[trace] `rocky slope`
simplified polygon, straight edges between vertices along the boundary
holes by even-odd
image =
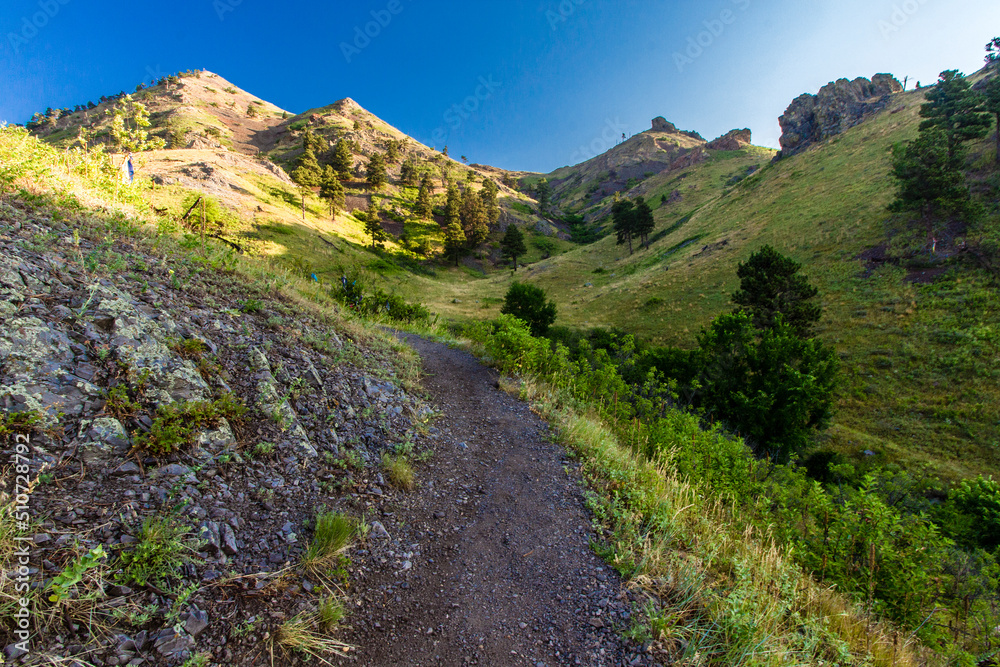
[[[57,657],[94,665],[175,664],[204,651],[220,662],[257,665],[264,645],[283,655],[275,640],[284,621],[318,609],[321,581],[298,568],[321,507],[361,518],[373,501],[393,495],[380,470],[381,454],[406,441],[419,450],[422,440],[417,428],[429,410],[401,386],[398,362],[355,331],[338,330],[338,322],[252,287],[232,272],[198,262],[176,262],[125,230],[84,219],[66,221],[60,214],[17,202],[0,204],[0,390],[5,415],[29,412],[42,417],[30,430],[30,477],[40,479],[30,498],[33,540],[29,576],[35,592],[32,651],[23,657],[4,624],[7,664],[52,664]],[[150,542],[150,526],[175,527],[181,565],[141,583],[123,572],[123,562]],[[43,603],[57,577],[100,548],[105,554],[56,604]],[[2,491],[12,498],[16,478],[5,468]],[[345,562],[344,582],[365,566],[363,556],[353,565]],[[4,465],[11,459],[13,440],[9,432],[3,437]],[[379,553],[379,531],[363,554]],[[4,572],[6,596],[12,573]]]

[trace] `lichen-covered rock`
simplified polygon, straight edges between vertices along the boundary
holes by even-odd
[[[98,417],[92,420],[82,420],[80,426],[78,451],[86,463],[91,466],[102,466],[119,459],[124,455],[130,444],[129,437],[124,426],[119,420],[109,417]]]
[[[891,74],[877,74],[871,80],[861,77],[854,80],[840,79],[821,88],[817,95],[803,94],[794,100],[778,120],[782,130],[780,141],[783,156],[793,155],[813,144],[840,133],[856,125],[875,112],[885,108],[891,95],[902,91],[902,85]]]
[[[123,361],[134,375],[145,374],[149,385],[149,391],[155,403],[161,405],[177,401],[207,401],[211,395],[210,389],[192,362],[181,358],[166,345],[168,338],[177,337],[177,326],[168,318],[161,317],[157,322],[141,311],[126,298],[105,288],[100,291],[111,298],[102,298],[95,309],[94,318],[100,328],[107,331],[110,347],[116,350],[119,360]]]
[[[21,378],[32,378],[54,374],[72,360],[69,338],[63,333],[54,329],[40,319],[32,317],[8,319],[0,332],[0,362],[4,363],[8,374]]]
[[[314,459],[318,454],[301,424],[296,413],[286,398],[282,396],[278,390],[278,384],[271,371],[270,365],[265,354],[259,348],[253,347],[248,354],[250,365],[256,371],[257,383],[257,404],[261,411],[270,417],[281,426],[285,433],[285,443],[301,456]]]

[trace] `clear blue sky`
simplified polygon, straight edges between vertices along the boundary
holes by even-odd
[[[585,159],[623,132],[641,133],[658,114],[709,139],[738,127],[751,127],[755,143],[777,147],[778,117],[797,94],[814,91],[832,79],[888,72],[929,84],[942,69],[979,70],[985,43],[1000,32],[1000,2],[989,0],[495,0],[433,2],[429,0],[368,0],[346,1],[178,0],[157,3],[132,0],[4,0],[0,31],[0,121],[25,122],[35,110],[73,105],[133,87],[153,75],[198,68],[212,70],[248,91],[295,113],[348,97],[425,144],[449,147],[451,155],[508,168],[546,171]],[[467,104],[460,114],[452,106]]]

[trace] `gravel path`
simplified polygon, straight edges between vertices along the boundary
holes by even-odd
[[[351,611],[347,641],[359,647],[351,656],[357,665],[578,665],[611,666],[649,664],[640,648],[619,637],[629,623],[629,603],[617,574],[597,557],[588,546],[592,537],[575,466],[552,440],[548,425],[524,404],[497,389],[496,373],[479,364],[471,355],[409,335],[406,339],[423,357],[424,387],[433,406],[442,413],[431,432],[432,460],[417,466],[419,488],[390,506],[383,504],[381,521],[389,532],[386,551],[365,553],[369,568],[351,593],[358,606]]]

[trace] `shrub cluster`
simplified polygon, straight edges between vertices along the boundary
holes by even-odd
[[[334,298],[349,309],[366,317],[375,318],[383,317],[392,321],[410,324],[428,322],[431,314],[423,305],[410,303],[398,295],[388,293],[379,287],[368,288],[360,278],[344,274],[341,279],[340,285],[332,289]]]

